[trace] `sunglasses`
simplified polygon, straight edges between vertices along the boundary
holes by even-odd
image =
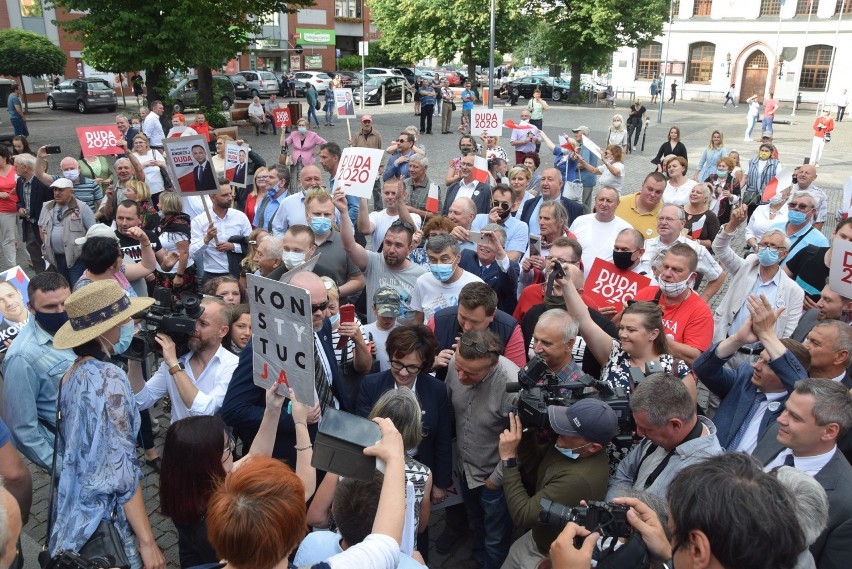
[[[486,347],[477,342],[473,341],[468,338],[460,337],[460,342],[465,346],[473,348],[476,352],[480,354],[499,353],[494,350],[490,350]]]
[[[319,304],[311,304],[312,313],[318,311],[324,311],[328,308],[329,304],[329,300]]]
[[[402,220],[396,219],[391,225],[391,227],[402,227],[410,231],[415,232],[415,227],[410,223]]]
[[[493,209],[498,207],[505,211],[509,209],[511,207],[510,206],[509,202],[501,201],[492,201],[492,205]]]

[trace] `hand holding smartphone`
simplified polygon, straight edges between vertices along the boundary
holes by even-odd
[[[340,323],[351,323],[355,321],[355,310],[354,305],[350,304],[339,306]],[[343,349],[350,337],[341,335],[338,343],[335,349]]]

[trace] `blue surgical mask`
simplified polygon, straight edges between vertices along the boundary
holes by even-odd
[[[61,328],[64,323],[68,321],[68,316],[66,312],[50,313],[35,311],[34,316],[36,323],[44,330],[50,334],[53,335]]]
[[[779,261],[779,251],[772,251],[768,249],[763,250],[759,249],[758,252],[758,259],[761,266],[771,266],[777,264]]]
[[[434,264],[430,263],[429,268],[431,273],[435,278],[441,282],[445,282],[449,280],[452,276],[454,272],[454,264]]]
[[[120,334],[119,339],[117,344],[112,344],[104,338],[112,346],[114,355],[118,355],[124,353],[130,346],[135,330],[133,321],[131,320],[126,323],[119,326]]]
[[[806,213],[796,210],[792,210],[788,212],[788,221],[794,225],[803,225],[806,221]]]
[[[307,128],[305,127],[298,127],[298,131],[300,134],[304,134],[307,132]]]
[[[332,326],[336,325],[339,321],[340,319],[340,315],[339,313],[329,317],[330,322]]]
[[[717,176],[721,178],[723,178],[727,177],[728,173],[728,171],[726,170],[718,170],[717,168],[716,172]]]
[[[575,460],[579,459],[580,455],[576,451],[590,445],[591,443],[587,443],[578,447],[567,449],[554,445],[554,448],[564,456],[570,459]]]
[[[324,234],[330,231],[332,226],[331,219],[322,217],[311,217],[311,227],[314,232],[318,234]]]

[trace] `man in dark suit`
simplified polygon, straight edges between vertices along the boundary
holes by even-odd
[[[847,298],[838,294],[831,290],[830,285],[826,284],[820,292],[820,298],[815,308],[805,311],[802,315],[791,337],[803,343],[807,336],[816,324],[821,321],[829,319],[844,320],[844,313],[849,313],[852,309],[852,299]]]
[[[852,362],[852,328],[844,322],[837,320],[827,319],[818,321],[807,335],[803,345],[811,354],[811,365],[809,369],[809,376],[830,379],[840,383],[848,389],[852,389],[852,377],[847,370]]]
[[[36,157],[30,154],[22,154],[15,157],[14,165],[18,178],[16,182],[17,205],[18,215],[22,218],[23,232],[23,237],[35,271],[39,273],[45,271],[45,265],[42,250],[42,241],[39,230],[38,221],[40,217],[43,204],[53,199],[53,191],[35,176]]]
[[[749,297],[748,307],[750,316],[736,333],[704,352],[693,364],[693,371],[701,382],[713,393],[722,399],[714,419],[720,444],[729,451],[753,452],[758,441],[770,425],[776,421],[796,381],[807,378],[811,357],[802,344],[789,338],[779,339],[774,331],[775,313],[766,297]],[[758,341],[764,345],[759,357],[754,365],[743,364],[734,370],[725,363],[743,346]]]
[[[844,386],[832,381],[810,378],[797,382],[785,405],[785,410],[760,440],[753,454],[768,470],[781,465],[792,466],[813,476],[825,489],[829,504],[829,518],[827,527],[809,548],[818,569],[847,569],[852,566],[852,497],[852,467],[838,450],[837,442],[852,426],[852,396]]]
[[[246,176],[248,164],[247,163],[247,154],[245,150],[240,150],[238,154],[238,162],[234,170],[233,179],[232,181],[236,184],[246,185]]]
[[[510,260],[504,248],[507,238],[505,229],[496,224],[487,224],[481,228],[483,237],[488,240],[489,244],[479,243],[475,251],[468,249],[463,250],[461,254],[460,267],[470,273],[478,276],[492,289],[497,293],[499,309],[508,314],[513,313],[517,303],[517,289],[520,267],[518,263]]]
[[[561,196],[562,180],[561,172],[555,168],[547,168],[541,174],[541,194],[525,202],[520,214],[520,220],[528,224],[531,234],[540,234],[540,229],[538,223],[538,212],[542,202],[558,199],[565,208],[568,215],[566,227],[570,226],[576,218],[584,214],[583,205],[580,203]]]
[[[194,145],[191,150],[196,164],[193,169],[194,187],[195,191],[204,191],[217,189],[216,178],[214,174],[211,162],[207,158],[207,153],[204,147],[200,145]]]
[[[465,155],[460,160],[460,168],[462,179],[448,187],[445,199],[440,214],[447,217],[450,206],[457,197],[466,197],[472,199],[476,205],[477,213],[486,214],[491,210],[491,186],[482,182],[477,181],[474,177],[474,172],[475,156],[471,155]]]

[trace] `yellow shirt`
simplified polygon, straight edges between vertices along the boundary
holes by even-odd
[[[657,216],[663,206],[662,199],[652,211],[644,214],[636,210],[636,201],[639,192],[623,196],[616,210],[616,215],[629,223],[636,229],[641,232],[645,239],[653,238],[658,236],[656,225],[657,223]]]

